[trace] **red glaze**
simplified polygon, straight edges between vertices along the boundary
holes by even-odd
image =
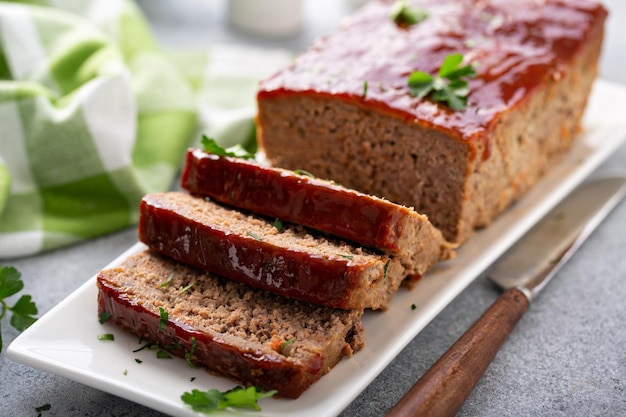
[[[485,140],[499,115],[517,106],[548,79],[560,77],[586,40],[601,31],[607,12],[601,5],[592,0],[422,0],[409,2],[426,10],[430,14],[426,20],[408,27],[400,27],[388,17],[393,1],[372,2],[345,23],[338,32],[320,40],[288,68],[274,75],[263,83],[258,94],[258,99],[295,94],[337,98],[393,114],[408,121],[439,129],[460,140]],[[407,80],[410,73],[417,70],[435,74],[446,55],[457,52],[464,54],[466,63],[478,63],[477,77],[469,80],[470,91],[467,108],[463,111],[455,111],[426,99],[417,99],[410,95]],[[363,96],[365,80],[368,84],[367,94]]]
[[[408,209],[322,180],[296,174],[290,171],[262,166],[242,159],[222,157],[206,153],[199,149],[190,149],[187,153],[187,158],[181,181],[182,187],[192,193],[207,196],[223,203],[288,222],[299,224],[371,247],[377,248],[396,254],[402,251],[398,246],[398,239],[403,227],[399,222],[407,213]]]
[[[279,395],[289,398],[298,398],[310,385],[321,377],[323,373],[321,356],[310,366],[288,361],[279,354],[272,356],[253,350],[242,350],[206,333],[199,332],[174,319],[170,318],[165,329],[159,331],[160,315],[158,310],[151,310],[147,307],[134,301],[125,294],[124,289],[116,286],[107,281],[106,272],[99,275],[97,281],[98,289],[98,313],[111,313],[110,321],[140,337],[157,344],[173,355],[185,357],[186,352],[192,350],[192,337],[196,339],[196,347],[190,359],[194,364],[202,366],[213,372],[230,377],[243,383],[254,385],[265,390],[277,390]]]
[[[365,308],[363,298],[367,295],[354,290],[360,287],[360,273],[367,266],[339,256],[332,258],[318,257],[302,251],[283,248],[247,235],[242,235],[196,221],[170,207],[153,195],[146,195],[140,204],[139,239],[153,250],[176,260],[239,282],[245,283],[286,296],[308,301],[315,304],[345,309]]]

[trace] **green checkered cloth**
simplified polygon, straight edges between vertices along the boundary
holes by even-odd
[[[29,255],[108,233],[137,223],[139,199],[146,193],[170,189],[180,168],[185,149],[202,133],[207,133],[226,146],[247,141],[253,135],[254,95],[258,81],[289,61],[288,54],[278,51],[212,46],[203,54],[183,52],[165,54],[154,41],[148,25],[135,4],[126,0],[50,0],[33,2],[0,2],[0,259]]]

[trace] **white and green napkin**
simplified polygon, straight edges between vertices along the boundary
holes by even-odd
[[[170,189],[179,169],[184,151],[202,131],[226,146],[247,141],[253,133],[254,98],[257,82],[289,61],[287,52],[211,45],[203,55],[181,51],[166,55],[154,41],[149,27],[135,4],[127,0],[47,0],[34,5],[0,1],[0,259],[33,254],[107,233],[134,224],[137,220],[139,199],[146,193]]]

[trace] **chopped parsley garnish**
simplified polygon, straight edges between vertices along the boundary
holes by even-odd
[[[256,387],[251,386],[246,388],[241,387],[237,387],[229,391],[221,392],[216,389],[211,389],[207,391],[202,391],[195,389],[190,392],[186,392],[181,396],[181,400],[195,411],[208,414],[214,411],[221,410],[228,408],[240,408],[258,410],[262,410],[256,402],[260,399],[270,397],[277,392],[273,390],[266,392],[259,392]]]
[[[255,233],[250,231],[246,231],[246,234],[259,241],[263,241],[263,238]]]
[[[172,356],[167,352],[163,350],[159,350],[158,352],[157,350],[156,357],[159,359],[172,359]]]
[[[411,304],[411,310],[416,310],[417,307],[416,304]]]
[[[220,156],[225,156],[241,158],[246,159],[254,159],[255,156],[240,145],[239,144],[228,148],[224,148],[217,143],[214,139],[210,138],[203,134],[201,141],[205,152],[214,154]]]
[[[166,326],[168,321],[168,316],[169,316],[168,312],[163,309],[162,307],[159,307],[160,317],[159,325],[157,331],[159,332],[165,329]]]
[[[197,341],[195,337],[192,337],[191,340],[192,343],[191,350],[186,352],[185,354],[185,358],[189,367],[193,368],[197,368],[196,367],[191,360],[191,358],[195,351],[197,347]]]
[[[400,25],[413,25],[418,23],[428,18],[428,13],[424,10],[418,7],[409,6],[407,0],[397,0],[392,9],[390,13],[391,19],[396,23]]]
[[[346,259],[353,259],[353,255],[338,254],[338,256],[342,257]]]
[[[190,383],[191,382],[195,381],[196,377],[191,377],[190,379]]]
[[[107,312],[103,312],[99,314],[98,319],[100,324],[104,324],[107,320],[108,321],[111,316],[111,313]]]
[[[419,98],[428,97],[437,102],[444,102],[451,108],[455,110],[464,110],[467,104],[467,96],[469,93],[468,82],[462,78],[474,77],[476,73],[474,65],[459,66],[463,63],[463,55],[459,53],[447,55],[438,72],[437,76],[433,76],[425,72],[419,71],[412,72],[408,79],[408,85],[410,90],[413,95]]]
[[[388,278],[387,277],[387,274],[391,259],[388,259],[385,264],[384,267],[384,279]]]
[[[141,359],[135,358],[135,362],[138,364],[141,364],[143,361]]]
[[[295,337],[292,337],[281,344],[278,351],[280,352],[278,353],[282,353],[286,347],[290,345],[296,341]]]
[[[123,375],[126,376],[127,376],[128,372],[126,368],[123,372]]]
[[[312,178],[316,178],[316,176],[309,172],[305,170],[303,170],[297,169],[299,170],[294,170],[293,172],[298,175],[306,176]]]
[[[21,279],[21,273],[14,267],[0,267],[0,320],[6,315],[7,311],[12,313],[10,320],[10,325],[20,332],[26,329],[37,320],[34,316],[38,312],[37,308],[30,295],[22,295],[12,307],[7,304],[4,299],[9,297],[17,293],[23,289],[24,285]],[[2,339],[0,335],[0,352],[2,349]]]
[[[135,353],[147,348],[150,349],[152,349],[153,346],[155,346],[157,345],[150,341],[148,342],[137,349],[133,350],[133,353]],[[141,343],[141,342],[142,341],[138,342]]]
[[[362,96],[365,97],[366,97],[368,89],[368,83],[369,82],[365,81],[363,83],[363,91]]]
[[[170,273],[166,280],[159,285],[160,288],[168,286],[171,282],[173,278],[174,274],[172,273]]]
[[[281,220],[277,218],[275,218],[273,225],[273,227],[277,229],[280,233],[281,232],[283,228],[283,224]]]
[[[178,294],[181,294],[187,291],[192,287],[195,285],[199,285],[199,283],[197,282],[193,282],[182,288],[178,291]]]
[[[98,335],[98,340],[105,341],[114,341],[114,335],[109,333],[104,334]]]
[[[46,411],[48,411],[53,407],[49,404],[45,404],[43,405],[35,408],[36,413],[37,412]]]

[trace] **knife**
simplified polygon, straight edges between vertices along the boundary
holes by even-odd
[[[529,304],[607,215],[626,195],[626,177],[614,176],[592,180],[579,187],[552,210],[491,268],[488,277],[504,291],[490,307],[446,352],[415,384],[389,412],[386,417],[425,416],[434,417],[455,416],[509,335],[528,308]]]

